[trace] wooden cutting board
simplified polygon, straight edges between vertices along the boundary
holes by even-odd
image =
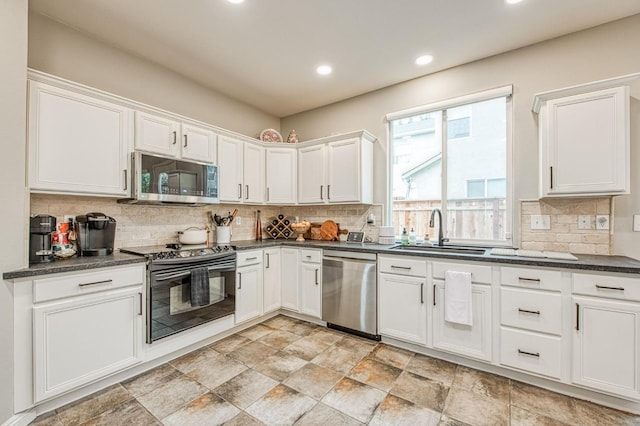
[[[320,230],[320,235],[323,240],[332,241],[339,241],[338,235],[343,234],[347,234],[349,230],[340,230],[338,224],[331,220],[327,220],[321,225]]]

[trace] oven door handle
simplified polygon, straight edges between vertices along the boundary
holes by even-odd
[[[188,270],[186,271],[182,271],[177,273],[165,274],[154,274],[153,279],[157,282],[168,281],[189,276],[190,275],[190,271]]]

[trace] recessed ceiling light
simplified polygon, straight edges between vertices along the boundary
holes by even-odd
[[[328,65],[321,65],[317,67],[316,72],[320,75],[328,75],[332,73],[332,67]]]
[[[506,0],[504,1],[508,4],[516,4],[521,2],[524,0]]]
[[[244,0],[227,0],[231,3],[235,4],[239,4],[244,2]]]
[[[433,56],[429,55],[423,55],[416,58],[415,63],[418,65],[426,65],[432,62],[433,60]]]

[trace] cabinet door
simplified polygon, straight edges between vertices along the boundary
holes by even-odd
[[[242,184],[243,174],[243,142],[226,136],[218,136],[218,170],[219,176],[220,202],[233,202],[235,203],[242,202],[243,196],[243,188]]]
[[[302,262],[300,266],[300,312],[320,319],[322,315],[322,308],[321,304],[322,300],[321,273],[321,264]]]
[[[136,111],[135,116],[135,149],[142,150],[167,156],[176,156],[179,152],[178,146],[180,135],[180,124],[176,121],[168,117]]]
[[[238,268],[236,274],[236,303],[235,320],[236,324],[258,317],[263,314],[263,277],[262,264],[258,264],[249,266]]]
[[[490,286],[472,285],[472,325],[470,326],[445,321],[445,294],[444,281],[434,280],[435,290],[433,312],[433,344],[435,348],[491,362],[492,333],[491,312],[491,290]]]
[[[297,153],[295,149],[279,148],[267,148],[266,153],[266,202],[269,204],[296,204],[297,182]]]
[[[626,86],[556,99],[548,101],[543,114],[543,123],[547,144],[548,165],[542,172],[547,178],[545,189],[547,195],[566,194],[612,194],[629,193],[629,140],[628,91]]]
[[[208,163],[215,163],[215,151],[216,135],[212,130],[191,124],[183,123],[182,128],[181,155],[182,159],[188,159]]]
[[[329,143],[327,147],[327,198],[329,203],[360,202],[360,189],[361,167],[359,151],[360,151],[360,140],[356,138],[341,141]]]
[[[281,296],[281,277],[282,273],[281,268],[281,251],[280,247],[275,249],[265,249],[263,262],[264,270],[264,313],[271,312],[280,309],[282,297]]]
[[[281,260],[282,275],[281,283],[282,307],[294,311],[299,312],[300,307],[299,296],[299,285],[298,281],[299,271],[299,250],[295,248],[282,247],[281,252],[282,259]]]
[[[29,114],[29,163],[30,189],[57,192],[125,196],[128,192],[126,175],[128,168],[127,156],[131,131],[130,110],[122,106],[45,84],[31,81],[30,85]]]
[[[317,203],[326,203],[325,168],[325,145],[316,145],[311,147],[300,148],[298,151],[298,202],[302,204]]]
[[[264,203],[265,199],[265,150],[263,147],[244,142],[244,202],[251,203]]]
[[[423,345],[427,344],[427,313],[425,289],[426,279],[422,278],[384,274],[379,274],[379,322],[381,335]]]
[[[582,385],[599,390],[636,399],[640,396],[640,346],[640,303],[635,303],[574,296],[573,300],[576,311],[576,321],[573,340],[573,382]]]
[[[117,290],[55,301],[36,305],[33,309],[34,331],[34,352],[35,400],[37,402],[75,388],[142,361],[143,326],[142,305],[142,287],[138,287]]]

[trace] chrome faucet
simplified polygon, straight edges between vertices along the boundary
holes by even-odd
[[[443,237],[443,233],[442,214],[439,208],[434,208],[431,213],[431,214],[429,222],[429,227],[433,228],[434,226],[434,217],[437,212],[438,216],[438,220],[439,224],[438,231],[438,246],[444,246],[444,242],[450,241],[449,240],[449,239]]]

